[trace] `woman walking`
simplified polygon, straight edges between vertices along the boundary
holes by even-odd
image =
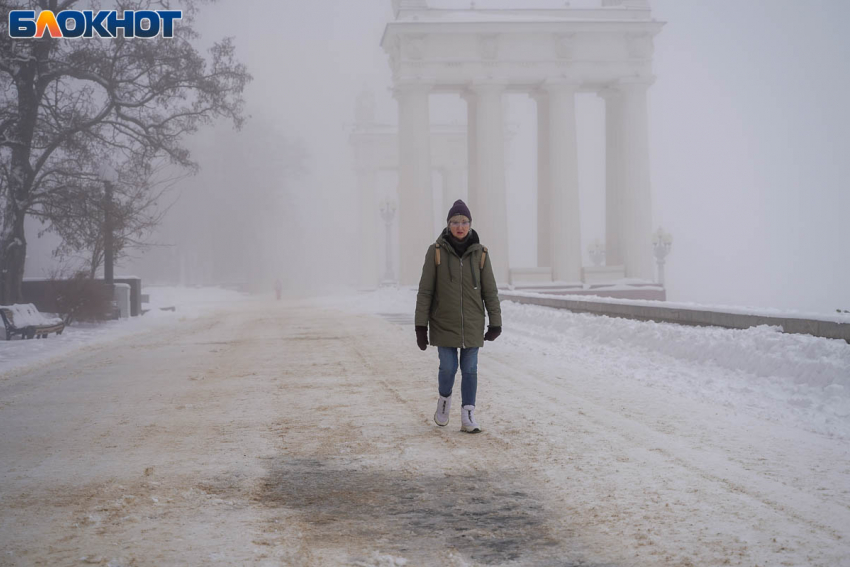
[[[418,289],[415,319],[415,327],[418,346],[422,351],[428,347],[430,326],[430,345],[438,347],[439,361],[438,385],[439,397],[434,419],[438,426],[447,426],[455,377],[459,366],[462,374],[461,392],[462,400],[461,431],[478,434],[481,430],[475,419],[474,412],[476,397],[478,352],[485,340],[494,341],[501,333],[501,314],[497,288],[487,248],[481,245],[478,234],[471,228],[472,216],[468,207],[462,200],[457,200],[448,212],[447,226],[427,252]],[[489,327],[485,335],[485,306],[489,321]]]

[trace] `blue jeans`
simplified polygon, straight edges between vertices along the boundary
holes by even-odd
[[[463,406],[470,405],[475,406],[477,386],[477,377],[478,347],[460,349],[448,347],[438,347],[438,351],[440,363],[438,378],[439,382],[439,392],[441,396],[446,397],[451,396],[458,367],[458,350],[460,350],[460,367],[462,376],[461,393]]]

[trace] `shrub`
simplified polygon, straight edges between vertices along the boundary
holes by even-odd
[[[56,298],[56,310],[63,319],[66,325],[70,325],[74,321],[103,321],[113,317],[113,299],[110,287],[101,281],[91,279],[86,272],[82,271],[69,278],[61,279],[55,278],[50,280],[51,295]]]

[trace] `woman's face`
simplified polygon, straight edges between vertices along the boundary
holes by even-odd
[[[456,239],[461,240],[465,238],[469,232],[470,228],[470,220],[466,217],[462,215],[456,215],[449,220],[449,228],[452,234]]]

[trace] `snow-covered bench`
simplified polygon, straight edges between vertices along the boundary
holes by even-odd
[[[11,340],[17,333],[23,338],[31,339],[36,336],[40,338],[46,338],[50,332],[55,332],[58,336],[64,329],[65,325],[62,318],[48,317],[38,311],[34,304],[18,304],[9,306],[0,306],[0,317],[2,317],[6,332],[6,339]]]

